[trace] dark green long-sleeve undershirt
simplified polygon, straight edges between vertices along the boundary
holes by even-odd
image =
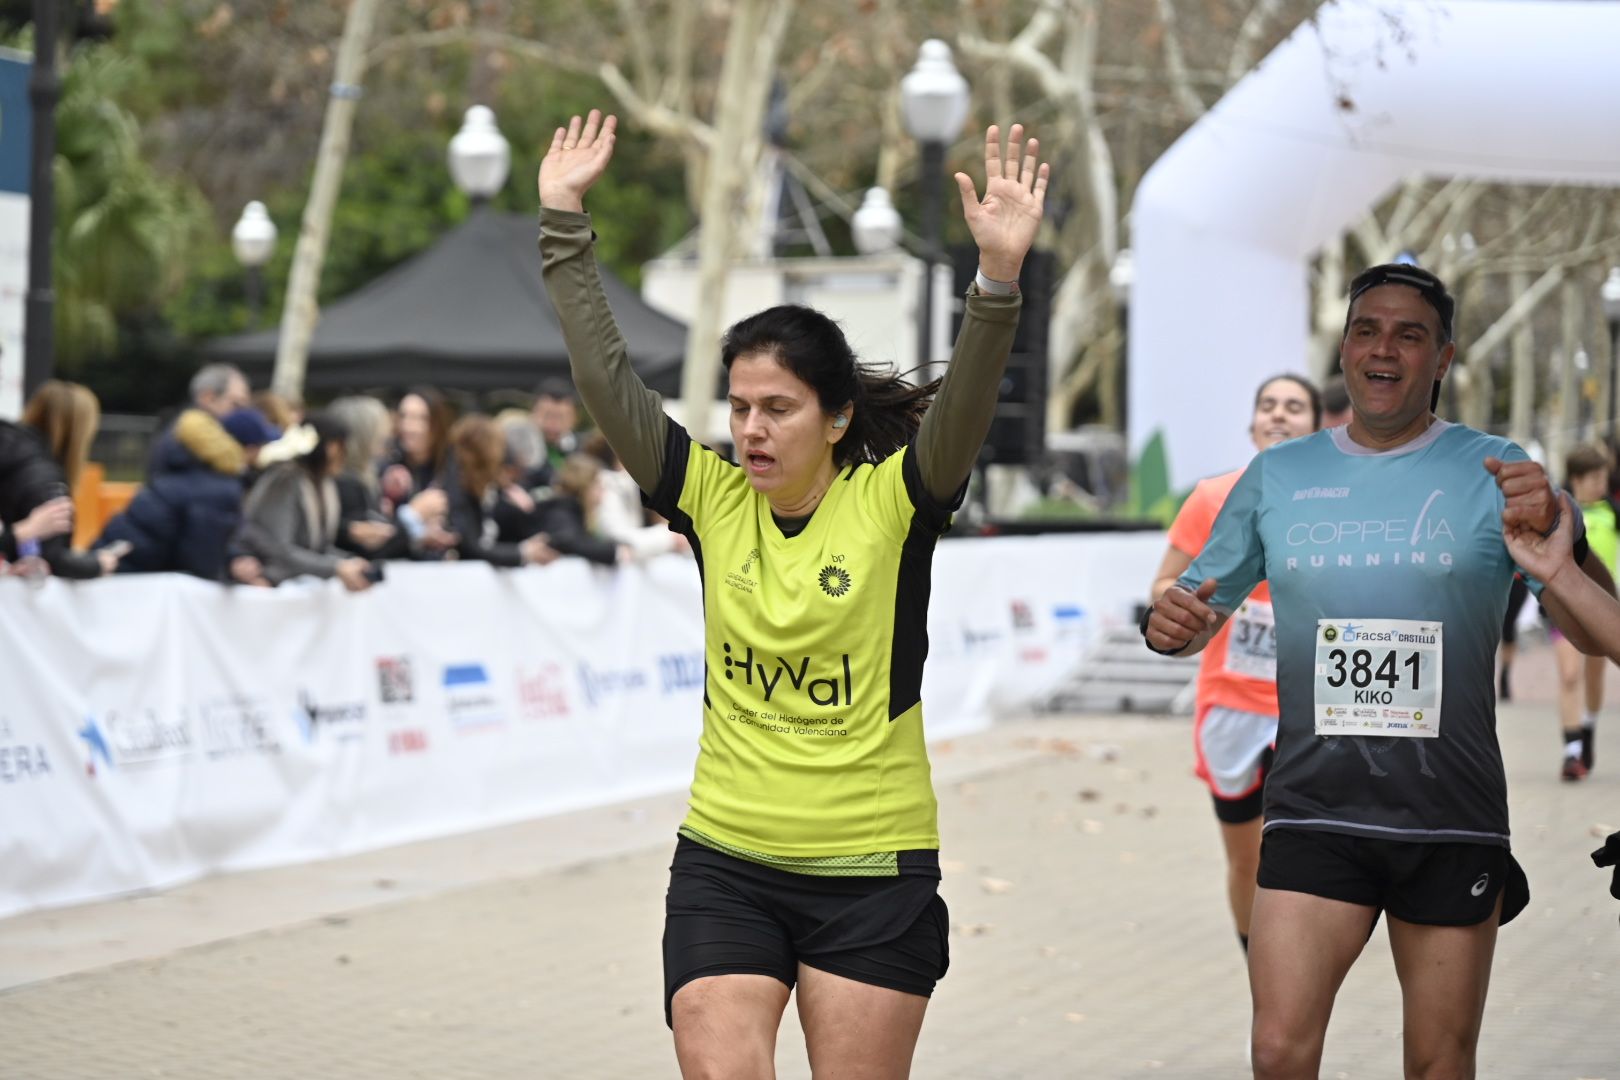
[[[590,216],[584,213],[542,208],[540,216],[544,283],[559,318],[570,357],[573,378],[580,397],[632,477],[644,491],[655,491],[661,479],[668,421],[660,395],[645,386],[627,361],[627,348],[609,308],[595,264]],[[979,295],[975,289],[967,296],[966,313],[945,378],[923,420],[916,441],[917,466],[928,492],[943,504],[952,504],[967,480],[992,422],[998,391],[1021,309],[1021,297]]]

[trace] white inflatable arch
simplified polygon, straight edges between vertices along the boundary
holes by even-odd
[[[1132,233],[1135,276],[1130,314],[1129,431],[1134,455],[1159,431],[1164,435],[1173,489],[1184,489],[1200,477],[1239,467],[1253,455],[1245,427],[1254,391],[1268,373],[1308,369],[1309,259],[1409,176],[1470,177],[1517,182],[1620,186],[1620,3],[1613,0],[1442,0],[1398,5],[1407,41],[1396,41],[1377,9],[1391,9],[1390,0],[1340,0],[1295,32],[1174,144],[1145,177],[1134,200]],[[1337,106],[1341,94],[1354,104],[1350,111]]]

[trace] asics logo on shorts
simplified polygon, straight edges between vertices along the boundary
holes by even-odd
[[[1489,874],[1485,873],[1479,878],[1470,889],[1471,894],[1475,897],[1479,897],[1483,895],[1488,887],[1489,883]]]

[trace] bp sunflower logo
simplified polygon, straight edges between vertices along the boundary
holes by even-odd
[[[851,577],[847,570],[834,565],[828,565],[821,570],[819,576],[819,583],[824,592],[833,597],[841,597],[849,591],[852,583]]]
[[[1338,636],[1338,630],[1334,627],[1330,626],[1324,629],[1323,634],[1324,640],[1331,643],[1336,640]]]

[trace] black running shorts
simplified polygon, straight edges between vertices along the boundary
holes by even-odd
[[[1300,892],[1387,911],[1393,917],[1416,924],[1458,926],[1481,924],[1492,916],[1498,896],[1502,895],[1502,925],[1522,911],[1530,898],[1526,877],[1507,847],[1468,843],[1432,843],[1382,840],[1314,829],[1273,826],[1264,833],[1257,883],[1262,888]]]
[[[737,858],[680,837],[672,864],[663,941],[665,1021],[672,1026],[671,1003],[676,992],[694,979],[721,974],[763,974],[794,987],[799,963],[856,981],[926,997],[949,967],[948,912],[938,892],[938,876],[920,874],[880,877],[834,877],[794,873]]]

